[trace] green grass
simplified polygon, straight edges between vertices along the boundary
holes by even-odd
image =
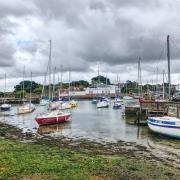
[[[18,141],[9,140],[5,139],[0,139],[0,179],[67,179],[79,179],[77,180],[86,179],[92,179],[97,176],[107,179],[174,179],[178,179],[180,176],[180,174],[177,169],[164,166],[164,165],[149,161],[143,160],[139,160],[127,157],[122,155],[114,156],[107,156],[95,155],[91,153],[86,153],[78,152],[65,148],[61,148],[54,146],[45,145],[29,144],[25,144]]]

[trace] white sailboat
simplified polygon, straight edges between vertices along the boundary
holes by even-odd
[[[5,74],[5,83],[4,96],[4,102],[0,107],[1,111],[10,111],[11,109],[11,105],[7,103],[6,102],[6,72]]]
[[[110,103],[110,101],[107,96],[107,75],[106,78],[106,95],[105,93],[106,96],[105,97],[101,97],[97,103],[97,108],[108,108]]]
[[[98,101],[97,106],[97,108],[108,108],[109,107],[109,103],[107,99],[103,98],[102,99]]]
[[[29,103],[25,103],[24,100],[24,73],[26,72],[23,72],[23,104],[19,107],[18,108],[18,114],[25,114],[33,112],[35,109],[35,105],[31,103],[32,89],[32,71],[31,74],[31,78],[30,93],[30,99]]]
[[[171,115],[168,111],[168,116],[158,117],[149,117],[147,121],[148,125],[150,130],[157,133],[168,136],[178,138],[180,139],[180,122],[179,113],[176,113],[177,115],[177,117],[170,117],[172,116],[172,112]],[[169,93],[169,99],[171,99],[171,85],[170,62],[170,51],[169,38],[169,34],[167,37],[167,48],[168,66],[168,75]],[[178,108],[177,111],[178,112]]]
[[[165,116],[163,117],[149,117],[147,121],[148,125],[151,131],[152,130],[154,132],[164,135],[177,138],[180,138],[180,119],[175,117]]]

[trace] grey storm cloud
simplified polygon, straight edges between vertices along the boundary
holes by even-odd
[[[159,60],[163,47],[164,49],[161,59],[166,59],[166,37],[169,33],[174,41],[171,44],[172,59],[177,60],[180,55],[180,51],[177,50],[180,43],[179,29],[180,25],[179,17],[180,13],[180,1],[176,0],[145,0],[141,1],[137,0],[132,1],[128,0],[73,0],[32,0],[28,1],[16,0],[6,0],[6,2],[0,2],[0,15],[4,21],[11,22],[12,24],[2,25],[0,22],[0,30],[3,34],[3,40],[7,42],[8,37],[14,38],[14,42],[20,37],[28,39],[33,43],[21,43],[21,46],[12,46],[8,45],[0,49],[0,66],[9,65],[13,66],[15,62],[16,71],[18,71],[19,64],[24,62],[13,58],[15,54],[25,56],[26,62],[29,69],[33,69],[38,75],[43,74],[47,66],[49,50],[48,45],[48,40],[52,38],[52,53],[53,67],[56,66],[58,71],[63,63],[64,71],[70,70],[77,72],[87,72],[91,71],[91,66],[97,65],[97,62],[104,63],[107,67],[111,65],[113,68],[106,68],[112,72],[115,65],[134,65],[140,55],[143,63],[155,63]],[[29,19],[29,24],[24,20]],[[23,42],[25,39],[18,39]],[[178,46],[174,47],[174,42]],[[18,27],[18,34],[16,28],[16,27]]]
[[[15,48],[14,50],[12,46],[8,44],[0,43],[1,50],[0,51],[0,66],[3,67],[7,67],[11,66],[10,67],[14,66],[14,59],[13,55],[15,52]]]

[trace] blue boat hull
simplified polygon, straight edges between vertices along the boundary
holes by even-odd
[[[10,111],[11,108],[9,107],[1,107],[1,109],[0,107],[1,111]]]

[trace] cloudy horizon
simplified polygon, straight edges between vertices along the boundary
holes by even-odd
[[[5,1],[0,1],[0,76],[0,88],[4,89],[4,75],[6,72],[8,79],[8,89],[11,89],[22,80],[23,67],[25,66],[27,79],[31,71],[33,72],[33,80],[42,83],[44,74],[47,68],[49,52],[49,40],[52,40],[52,68],[56,67],[58,73],[63,65],[63,81],[68,81],[68,71],[72,71],[72,80],[78,80],[82,79],[90,81],[92,77],[97,75],[97,66],[100,65],[100,74],[109,77],[112,83],[118,74],[122,83],[127,80],[137,81],[137,61],[140,56],[142,60],[142,79],[143,83],[162,82],[162,73],[163,69],[167,70],[166,36],[170,34],[171,60],[172,83],[178,83],[180,75],[180,38],[179,34],[180,26],[180,0],[147,0],[141,1],[135,0],[131,1],[115,0],[79,0],[75,1],[71,0],[67,1],[63,0],[52,0],[51,3],[46,0],[31,0],[27,1],[19,0],[7,0]]]

